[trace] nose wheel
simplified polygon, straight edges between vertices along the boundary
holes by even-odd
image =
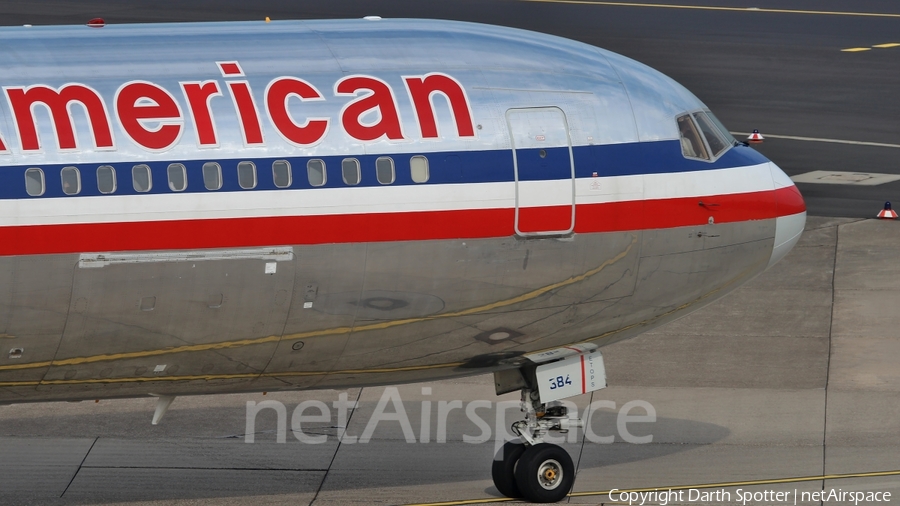
[[[561,501],[568,494],[574,483],[574,464],[568,453],[562,448],[556,445],[544,443],[529,447],[523,454],[516,466],[516,482],[523,497],[533,502],[545,503]]]
[[[573,461],[567,452],[559,446],[543,442],[543,437],[550,431],[564,432],[583,426],[581,420],[569,418],[566,407],[557,403],[542,404],[537,393],[528,389],[522,389],[522,410],[526,416],[524,420],[513,423],[511,429],[518,435],[521,442],[507,442],[496,455],[492,467],[492,476],[495,486],[503,495],[513,498],[521,497],[533,502],[546,503],[559,501],[566,497],[574,484],[575,474]]]
[[[548,503],[557,502],[566,497],[574,483],[574,464],[567,451],[556,445],[544,443],[526,447],[524,444],[509,442],[499,451],[492,467],[492,475],[495,486],[506,497],[521,497],[535,503]]]
[[[507,442],[498,452],[495,457],[492,466],[492,476],[495,486],[501,494],[507,497],[514,498],[523,497],[516,482],[515,473],[516,466],[520,458],[526,449],[526,445],[516,442]]]

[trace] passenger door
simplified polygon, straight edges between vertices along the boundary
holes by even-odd
[[[521,236],[567,235],[574,230],[575,213],[574,200],[574,165],[567,121],[564,112],[555,106],[535,108],[509,109],[506,114],[514,163],[516,193],[515,232]]]

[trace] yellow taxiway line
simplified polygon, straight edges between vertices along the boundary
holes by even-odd
[[[900,470],[874,472],[835,474],[769,479],[687,485],[629,489],[621,489],[615,491],[624,493],[635,492],[649,492],[661,490],[669,490],[673,491],[695,489],[728,488],[742,486],[765,485],[795,483],[841,479],[849,479],[894,476],[900,476]],[[475,504],[507,502],[517,500],[512,498],[494,498],[489,498],[453,501],[408,504],[404,506],[457,506]],[[608,495],[612,490],[576,492],[569,493],[568,497],[584,497]]]
[[[519,0],[527,2],[573,4],[605,6],[656,8],[715,11],[744,12],[757,12],[791,14],[846,16],[887,18],[900,18],[900,14],[887,13],[837,11],[807,10],[747,7],[735,7],[688,5],[653,3],[619,2],[580,0]]]
[[[872,49],[883,49],[894,48],[900,46],[900,43],[885,43],[873,45],[869,47],[853,47],[849,48],[841,49],[841,52],[858,52],[869,51]]]

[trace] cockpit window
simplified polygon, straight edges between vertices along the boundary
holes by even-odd
[[[690,114],[685,114],[677,118],[683,155],[688,158],[693,158],[705,160],[709,160],[717,158],[730,148],[738,143],[717,118],[708,111],[697,111]]]
[[[703,141],[697,127],[692,119],[691,115],[687,114],[677,118],[683,155],[689,158],[697,158],[705,160],[710,159]]]
[[[708,111],[705,111],[706,116],[709,118],[722,134],[727,143],[733,145],[737,145],[741,143],[736,140],[725,126],[721,122],[715,115]]]
[[[723,138],[723,134],[719,131],[718,127],[712,122],[705,112],[696,112],[694,116],[699,127],[705,137],[713,157],[717,157],[728,148],[730,144]]]

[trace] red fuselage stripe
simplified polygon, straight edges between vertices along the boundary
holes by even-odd
[[[105,223],[34,225],[0,227],[0,255],[19,255],[65,253],[222,248],[262,246],[453,239],[472,239],[510,236],[514,234],[515,210],[511,208],[306,216],[286,216]],[[713,196],[577,205],[575,233],[593,233],[706,225],[711,217],[716,224],[775,218],[798,213],[806,210],[794,187],[771,191]],[[557,213],[549,212],[548,230],[554,230]],[[540,229],[539,223],[531,221],[532,229]]]

